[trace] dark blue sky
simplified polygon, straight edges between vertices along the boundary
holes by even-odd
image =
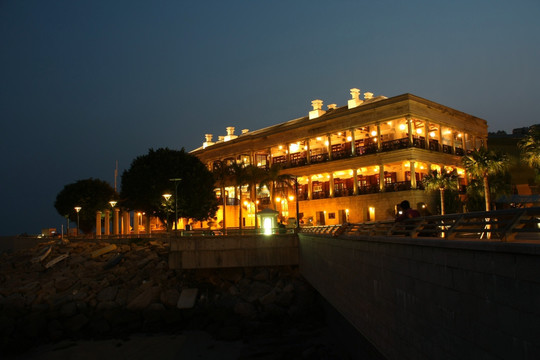
[[[224,136],[226,125],[253,130],[306,115],[314,98],[345,106],[352,87],[390,97],[409,92],[488,120],[489,131],[514,129],[540,122],[537,105],[540,92],[540,2],[536,0],[376,1],[71,1],[0,1],[0,107],[1,125],[0,235],[41,232],[41,228],[58,227],[64,222],[53,206],[57,194],[66,184],[91,177],[113,182],[115,161],[119,161],[120,173],[150,148],[166,147],[191,150],[203,144],[205,132]]]

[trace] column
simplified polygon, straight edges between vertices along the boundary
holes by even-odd
[[[268,153],[268,157],[267,158],[269,163],[266,165],[269,167],[271,167],[272,163],[272,153],[271,148],[269,148],[267,149]]]
[[[328,146],[327,144],[328,159],[331,160],[332,160],[332,153],[331,148],[332,150],[331,138],[331,134],[327,134],[327,138]]]
[[[358,195],[358,184],[357,173],[357,169],[354,169],[353,172],[353,191],[354,195]]]
[[[291,153],[290,148],[290,143],[286,143],[286,161],[287,167],[290,167],[291,163],[290,154]]]
[[[146,234],[150,235],[151,233],[151,222],[150,224],[151,217],[147,215],[145,215],[145,228]],[[180,222],[180,219],[179,220]]]
[[[251,151],[250,154],[250,165],[256,165],[254,166],[258,165],[255,163],[255,155],[253,151]]]
[[[412,130],[413,132],[412,125],[412,119],[411,117],[407,117],[406,119],[408,128],[408,134],[409,142],[409,146],[413,146],[413,135]]]
[[[378,151],[381,151],[382,147],[382,141],[380,127],[380,123],[378,123],[376,124],[377,136],[377,147]]]
[[[467,151],[466,138],[467,134],[465,133],[463,133],[462,138],[462,147],[465,155],[466,153],[467,155]]]
[[[96,210],[96,238],[99,238],[101,235],[101,218],[102,212],[98,210],[97,212]]]
[[[410,161],[410,168],[411,180],[410,178],[411,184],[411,189],[416,189],[417,187],[416,180],[415,165],[415,161]]]
[[[119,208],[114,208],[113,219],[113,233],[114,235],[118,235],[119,233],[119,212],[120,212]]]
[[[123,213],[122,220],[122,234],[126,235],[130,234],[130,214],[128,211],[124,211]]]
[[[104,235],[110,235],[110,210],[105,210],[104,228]]]
[[[334,196],[334,190],[335,192],[334,185],[334,179],[333,172],[330,173],[329,184],[329,195],[332,199]]]
[[[430,143],[429,145],[430,139],[429,128],[429,124],[426,120],[424,123],[425,139],[425,149],[429,150],[430,148]]]
[[[311,200],[312,200],[312,182],[311,175],[309,175],[308,178],[308,199]]]
[[[455,140],[456,140],[455,138],[456,134],[455,134],[453,129],[451,129],[451,142],[452,154],[455,154],[456,150],[455,152],[456,147]]]
[[[139,214],[138,212],[134,212],[133,226],[134,232],[137,236],[139,233]]]
[[[439,124],[438,129],[439,129],[438,133],[439,137],[439,151],[443,152],[443,137],[442,126],[443,125]]]
[[[310,144],[310,140],[309,138],[305,140],[306,146],[307,147],[306,152],[306,158],[307,164],[310,164],[311,162],[311,153]]]
[[[379,165],[379,188],[381,192],[384,192],[385,190],[385,186],[384,169],[384,165],[380,164],[382,165]]]
[[[351,152],[352,156],[356,156],[355,139],[354,128],[353,128],[349,130],[351,133]]]

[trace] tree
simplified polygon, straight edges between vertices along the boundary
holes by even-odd
[[[489,177],[498,175],[505,172],[509,165],[509,161],[506,155],[495,151],[489,151],[484,147],[481,148],[470,153],[464,156],[462,160],[464,166],[468,174],[472,177],[482,181],[483,182],[485,202],[485,211],[491,211],[491,194],[489,186]]]
[[[242,163],[237,163],[235,162],[230,165],[230,171],[232,183],[237,187],[237,193],[239,197],[239,229],[242,229],[242,206],[243,208],[242,199],[242,187],[246,182],[246,176],[245,165]]]
[[[458,184],[458,177],[457,170],[455,169],[449,172],[443,171],[439,171],[435,170],[431,172],[432,173],[424,177],[423,182],[425,189],[429,191],[434,191],[439,190],[440,194],[441,210],[441,215],[445,215],[445,190],[453,188],[457,188]]]
[[[129,169],[123,172],[121,182],[122,186],[121,197],[121,205],[131,210],[141,210],[165,220],[167,213],[162,204],[162,197],[163,193],[178,194],[178,198],[171,204],[177,204],[178,217],[190,218],[198,221],[202,221],[214,216],[217,210],[217,202],[214,192],[214,178],[212,174],[198,158],[186,152],[183,148],[179,151],[166,148],[161,148],[156,150],[149,149],[148,154],[137,157],[131,164]],[[175,184],[169,179],[178,178],[182,179],[177,185],[177,191],[175,191]]]
[[[70,221],[77,221],[77,214],[74,208],[79,205],[82,208],[79,214],[79,228],[85,233],[91,232],[95,226],[96,212],[104,210],[109,207],[109,202],[115,198],[115,192],[111,185],[104,181],[98,179],[88,178],[90,179],[78,180],[77,182],[66,185],[57,195],[54,206],[61,216],[68,217]]]
[[[529,129],[528,134],[522,139],[518,143],[518,148],[521,150],[522,160],[536,171],[536,177],[538,182],[540,175],[540,126],[533,125]]]
[[[244,168],[245,174],[245,180],[248,185],[248,190],[250,193],[250,197],[251,201],[255,204],[255,212],[258,212],[257,199],[257,185],[265,176],[265,170],[254,165],[249,165]],[[258,229],[258,219],[255,213],[255,228]]]
[[[483,179],[471,179],[467,187],[467,199],[466,203],[468,211],[481,211],[485,209],[485,191],[483,183]],[[492,199],[502,195],[507,195],[512,193],[511,178],[511,174],[507,171],[501,174],[493,175],[489,175],[489,187],[490,195]]]
[[[226,229],[226,207],[227,197],[225,192],[225,188],[227,184],[231,181],[230,171],[231,171],[230,167],[226,165],[226,163],[222,161],[215,161],[213,167],[213,173],[214,177],[219,184],[221,194],[222,204],[222,213],[223,223],[222,228],[224,232]]]
[[[276,210],[275,199],[275,190],[278,185],[284,185],[292,189],[291,182],[295,178],[289,174],[280,174],[282,167],[278,164],[273,164],[270,168],[266,170],[262,178],[259,187],[265,186],[269,189],[270,193],[270,197],[273,209]]]

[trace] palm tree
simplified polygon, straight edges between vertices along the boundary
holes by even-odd
[[[267,171],[266,169],[265,176],[261,179],[260,187],[265,186],[269,189],[271,202],[274,210],[276,210],[275,199],[275,190],[278,185],[284,185],[291,189],[292,189],[291,183],[294,179],[293,175],[287,174],[280,174],[282,167],[278,164],[273,164]]]
[[[251,200],[255,204],[255,214],[257,212],[257,184],[264,178],[265,174],[265,170],[256,166],[251,164],[244,168],[245,174],[245,180],[248,185],[248,189],[250,193]],[[258,220],[256,214],[255,215],[255,229],[259,228],[258,227]]]
[[[470,176],[482,179],[484,188],[486,211],[491,211],[491,198],[488,177],[491,175],[497,175],[502,173],[509,167],[509,158],[504,154],[493,151],[488,151],[484,146],[479,149],[474,151],[469,154],[464,156],[462,160],[464,166],[467,172]]]
[[[540,126],[535,125],[530,127],[527,136],[518,142],[518,146],[521,151],[523,161],[536,170],[537,176],[540,172]]]
[[[424,177],[423,182],[425,189],[429,191],[434,191],[439,190],[440,194],[441,210],[441,215],[445,215],[445,207],[444,194],[445,190],[453,187],[457,187],[458,183],[458,176],[457,171],[455,168],[453,171],[447,172],[434,170],[432,173]]]
[[[213,173],[216,180],[219,184],[221,194],[222,204],[222,212],[223,222],[222,229],[224,233],[226,230],[226,202],[225,187],[230,180],[230,170],[224,161],[214,162]]]
[[[230,165],[230,171],[232,183],[236,186],[239,197],[239,229],[242,229],[242,208],[243,204],[242,203],[242,186],[246,183],[247,179],[245,167],[244,163],[236,163],[236,162]]]

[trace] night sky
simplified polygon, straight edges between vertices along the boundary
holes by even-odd
[[[48,227],[59,227],[66,222],[53,207],[56,196],[66,184],[92,177],[114,183],[115,163],[118,159],[120,175],[136,156],[146,154],[149,148],[195,149],[203,144],[205,132],[224,136],[226,126],[254,130],[307,115],[312,99],[322,99],[326,104],[346,105],[351,87],[389,97],[411,93],[488,120],[489,131],[506,130],[540,123],[538,112],[540,93],[540,4],[539,0],[391,1],[85,1],[0,1],[0,112],[1,120],[0,235],[35,234]]]

